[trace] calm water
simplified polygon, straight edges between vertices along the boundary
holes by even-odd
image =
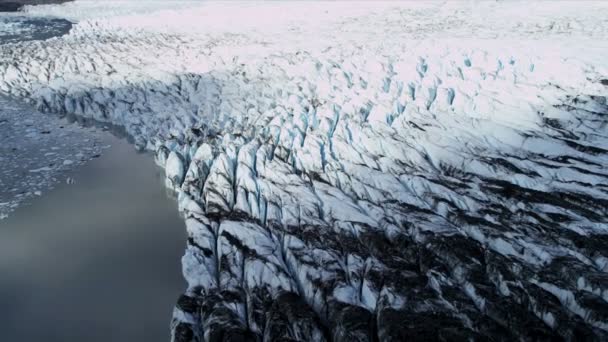
[[[175,201],[168,198],[161,183],[161,176],[150,155],[138,154],[126,141],[108,137],[111,147],[101,157],[86,164],[71,174],[76,183],[69,185],[64,183],[33,201],[31,205],[20,208],[0,223],[0,341],[85,341],[89,342],[150,341],[168,341],[172,307],[185,287],[181,272],[180,259],[183,253],[186,229],[177,211]]]

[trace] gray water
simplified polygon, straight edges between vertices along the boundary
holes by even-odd
[[[85,341],[89,342],[152,341],[167,341],[169,337],[169,324],[174,303],[185,287],[181,271],[180,259],[183,253],[185,237],[184,224],[178,214],[175,201],[168,198],[161,182],[162,178],[150,155],[138,154],[127,141],[108,136],[108,141],[112,146],[98,158],[73,171],[74,184],[62,184],[0,222],[0,341]]]
[[[9,43],[13,43],[31,40],[45,40],[54,37],[63,35],[69,32],[72,27],[72,23],[64,19],[44,18],[38,18],[22,16],[18,13],[0,13],[0,44]]]

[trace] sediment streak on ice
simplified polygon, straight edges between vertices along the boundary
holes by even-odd
[[[285,338],[303,340],[400,340],[412,334],[428,339],[466,337],[510,339],[517,337],[606,338],[608,329],[607,140],[606,127],[608,79],[607,6],[603,3],[480,3],[473,7],[460,3],[386,4],[302,3],[251,5],[205,4],[186,10],[163,9],[143,15],[117,12],[91,17],[86,1],[34,11],[57,15],[61,9],[80,21],[65,38],[0,48],[0,90],[33,101],[41,110],[70,113],[124,126],[140,147],[157,151],[157,163],[167,170],[167,186],[175,190],[186,220],[189,237],[182,268],[190,286],[177,305],[173,326],[174,340],[251,337],[262,340]]]

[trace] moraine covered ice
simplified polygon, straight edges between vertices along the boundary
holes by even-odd
[[[608,5],[604,2],[397,2],[295,2],[277,3],[117,2],[108,5],[78,0],[68,4],[27,9],[32,16],[62,17],[76,22],[70,34],[60,38],[0,46],[0,91],[54,113],[69,113],[125,127],[138,147],[155,151],[157,163],[166,170],[166,185],[175,191],[190,235],[182,264],[189,287],[177,304],[171,326],[174,341],[298,340],[303,341],[374,341],[486,339],[503,340],[608,340],[608,21]]]

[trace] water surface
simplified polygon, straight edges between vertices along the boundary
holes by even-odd
[[[0,13],[0,44],[13,43],[32,40],[43,40],[63,35],[69,32],[72,27],[72,22],[63,19],[47,18],[41,18],[24,16],[19,13]]]
[[[62,184],[0,222],[0,341],[85,341],[90,342],[151,341],[167,341],[169,337],[169,325],[173,305],[185,286],[180,270],[185,238],[184,224],[177,212],[176,203],[167,196],[161,182],[161,176],[150,155],[136,153],[131,144],[113,137],[107,137],[112,146],[98,158],[73,171],[74,184]]]

